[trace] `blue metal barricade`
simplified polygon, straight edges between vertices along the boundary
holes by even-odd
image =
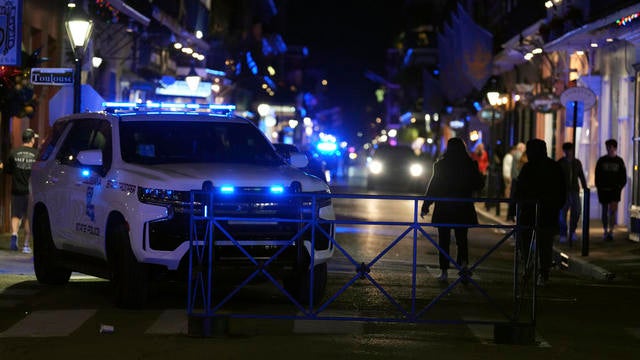
[[[419,220],[420,203],[425,197],[411,196],[336,194],[287,194],[311,204],[309,216],[248,218],[216,215],[214,193],[192,190],[190,230],[188,316],[199,328],[196,332],[206,336],[215,328],[215,318],[248,318],[361,321],[378,322],[477,324],[535,324],[536,303],[535,276],[537,270],[535,229],[528,229],[531,236],[525,240],[516,235],[524,229],[520,225],[480,224],[440,224]],[[310,252],[305,268],[315,269],[317,237],[328,239],[330,247],[334,249],[334,258],[340,257],[343,268],[352,270],[343,272],[340,284],[333,286],[333,290],[320,299],[315,293],[317,280],[315,271],[308,271],[308,302],[302,301],[287,290],[280,282],[275,266],[285,253],[294,249],[300,259],[305,251]],[[408,221],[381,220],[375,221],[350,218],[326,219],[320,218],[316,204],[328,199],[334,202],[370,200],[383,201],[400,201],[411,204],[413,214]],[[499,234],[497,240],[488,246],[480,256],[465,267],[445,252],[427,230],[438,227],[491,229]],[[428,317],[437,305],[449,297],[462,283],[486,301],[501,318],[488,320],[441,316]],[[377,226],[398,229],[399,235],[390,235],[390,241],[375,253],[370,260],[364,261],[357,252],[339,240],[327,227]],[[424,277],[424,270],[418,264],[419,245],[431,247],[444,255],[458,272],[458,276],[428,299],[424,299],[425,286],[418,286],[418,276]],[[258,241],[237,237],[224,225],[230,222],[296,224],[298,231],[289,238],[270,238],[267,245],[273,249],[268,258],[259,259],[248,250],[253,245],[265,245],[265,240]],[[397,292],[372,275],[372,270],[382,259],[406,241],[410,241],[410,259],[405,259],[410,265],[410,289],[408,296],[404,288]],[[284,297],[285,310],[278,306],[278,311],[270,312],[267,306],[259,312],[247,312],[233,307],[233,300],[241,290],[259,278],[265,279]],[[485,287],[472,274],[478,270],[493,256],[515,242],[510,239],[516,239],[513,250],[508,249],[513,262],[510,290],[508,294]],[[235,248],[250,268],[248,275],[235,284],[228,293],[218,295],[215,281],[216,251],[223,251],[225,246]],[[338,316],[332,307],[343,297],[349,296],[370,298],[378,293],[376,301],[386,300],[392,306],[381,313],[356,311],[350,315],[342,306]],[[468,201],[477,203],[508,201],[492,199],[450,199],[434,198],[433,201]],[[362,282],[371,285],[374,289],[358,295]]]

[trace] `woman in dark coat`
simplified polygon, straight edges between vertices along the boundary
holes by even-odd
[[[469,155],[464,141],[457,136],[448,140],[446,151],[440,159],[435,162],[431,179],[425,195],[426,199],[422,206],[421,217],[427,215],[432,202],[431,198],[472,198],[475,191],[481,190],[484,185],[483,178],[478,169],[478,165]],[[457,201],[436,201],[432,218],[432,222],[436,224],[450,224],[473,225],[478,223],[477,216],[473,201]],[[448,254],[450,248],[451,230],[454,229],[457,248],[457,263],[463,268],[468,265],[468,227],[438,226],[439,247]],[[450,265],[447,256],[441,252],[439,256],[439,265],[441,270],[440,281],[447,281],[447,271]]]

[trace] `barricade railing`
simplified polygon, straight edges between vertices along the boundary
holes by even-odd
[[[426,199],[422,196],[304,193],[286,194],[288,201],[310,210],[305,214],[299,212],[280,217],[243,217],[218,214],[215,207],[217,193],[193,190],[191,196],[188,302],[189,332],[194,335],[209,336],[218,326],[215,320],[235,318],[250,318],[416,323],[479,324],[534,328],[536,319],[536,294],[537,252],[535,227],[516,224],[457,224],[435,223],[420,219],[420,204]],[[470,235],[469,244],[475,248],[473,260],[470,255],[469,264],[461,264],[440,246],[429,231],[440,227],[465,228],[487,238],[480,248]],[[371,220],[338,213],[335,219],[329,213],[325,219],[320,216],[319,204],[326,204],[329,198],[335,208],[352,206],[358,202],[388,203],[403,210],[407,214],[394,214],[396,218]],[[286,227],[293,224],[297,231],[286,238],[241,238],[242,232],[235,233],[228,227],[228,223]],[[295,262],[288,271],[302,271],[303,293],[293,293],[281,280],[279,261],[296,253]],[[219,256],[231,246],[249,271],[241,274],[231,265],[232,275],[239,275],[237,281],[221,286],[229,278],[228,273],[217,269],[224,265]],[[429,264],[442,253],[457,273],[448,283],[437,282],[429,271],[436,267]],[[317,244],[325,241],[333,251],[328,273],[314,270],[327,265],[316,264]],[[258,280],[263,291],[266,283],[271,291],[264,301],[253,292],[248,296],[240,296],[243,290],[251,287]],[[434,202],[450,202],[497,203],[509,201],[505,199],[470,199],[430,198]],[[460,316],[460,307],[469,302],[470,293],[475,297],[470,308],[478,310],[473,316]],[[399,286],[393,278],[406,280],[406,269],[411,272],[409,286]],[[267,256],[257,257],[254,250],[266,246],[271,250]],[[370,248],[374,242],[379,247],[363,255],[363,248]],[[369,239],[365,245],[361,238],[367,233]],[[387,266],[402,268],[387,271]],[[352,304],[362,304],[354,311]],[[238,298],[241,305],[233,304]],[[386,259],[394,255],[392,262]]]

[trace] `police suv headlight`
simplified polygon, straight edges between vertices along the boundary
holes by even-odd
[[[418,177],[422,175],[424,170],[422,165],[418,164],[412,164],[409,169],[411,176],[416,177]]]

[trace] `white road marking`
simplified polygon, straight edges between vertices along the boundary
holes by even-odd
[[[56,337],[67,336],[77,329],[92,316],[96,313],[96,309],[84,309],[80,310],[52,310],[36,311],[28,315],[23,319],[4,332],[0,333],[0,337]]]

